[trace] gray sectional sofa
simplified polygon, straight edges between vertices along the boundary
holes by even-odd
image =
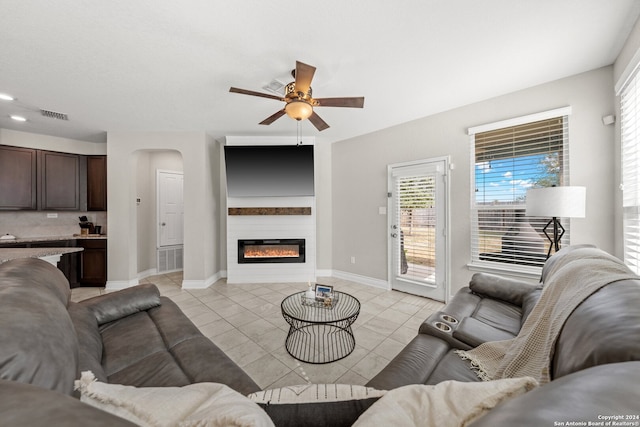
[[[70,290],[64,276],[52,266],[40,260],[22,259],[0,264],[0,418],[4,425],[70,425],[132,425],[127,422],[78,401],[71,387],[81,371],[91,370],[100,381],[138,386],[179,386],[199,382],[220,382],[244,394],[260,390],[256,383],[197,329],[171,300],[161,297],[154,285],[143,285],[76,303],[69,301]],[[611,283],[591,295],[571,313],[556,342],[550,383],[500,405],[472,425],[478,427],[504,425],[540,426],[562,421],[598,421],[601,416],[638,415],[640,409],[640,281],[632,279]],[[392,389],[411,384],[436,384],[445,380],[480,381],[470,365],[455,354],[456,349],[470,349],[481,343],[516,336],[548,282],[545,276],[552,265],[565,262],[564,255],[573,250],[583,251],[586,255],[602,253],[593,247],[569,247],[550,258],[544,268],[541,283],[536,285],[486,274],[475,274],[468,287],[461,289],[442,310],[424,321],[413,340],[381,371],[366,385],[380,389]],[[261,405],[277,426],[350,426],[377,398],[371,398],[357,401]]]

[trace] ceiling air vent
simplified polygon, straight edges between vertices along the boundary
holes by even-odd
[[[60,120],[64,120],[68,121],[68,115],[63,113],[57,112],[41,109],[40,111],[42,115],[46,117]]]

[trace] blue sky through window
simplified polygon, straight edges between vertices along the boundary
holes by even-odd
[[[479,205],[498,204],[515,204],[524,203],[527,190],[535,186],[539,179],[548,175],[544,162],[549,154],[535,154],[537,155],[521,156],[475,163],[475,172],[476,202]]]

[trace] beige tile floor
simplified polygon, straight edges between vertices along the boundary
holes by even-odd
[[[387,291],[335,278],[319,278],[317,282],[332,285],[335,289],[355,296],[361,303],[360,315],[352,327],[356,341],[356,348],[350,355],[341,360],[327,364],[317,365],[300,362],[289,355],[283,345],[289,328],[280,311],[280,303],[287,296],[295,292],[306,290],[306,283],[228,284],[223,279],[204,290],[181,290],[182,271],[145,278],[141,283],[155,283],[163,294],[176,302],[197,327],[253,378],[262,389],[309,383],[331,383],[364,384],[376,375],[417,333],[419,325],[432,313],[442,308],[442,303],[396,291]],[[76,301],[104,293],[104,288],[77,288],[72,291],[72,299]]]

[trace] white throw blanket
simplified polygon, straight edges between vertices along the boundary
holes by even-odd
[[[530,314],[517,337],[508,340],[483,343],[476,348],[468,351],[456,350],[461,358],[470,360],[479,377],[484,380],[530,376],[542,384],[550,381],[550,368],[556,341],[565,322],[577,306],[596,291],[610,283],[627,279],[639,279],[620,260],[599,250],[591,248],[580,248],[564,254],[563,259],[551,266],[540,299]]]

